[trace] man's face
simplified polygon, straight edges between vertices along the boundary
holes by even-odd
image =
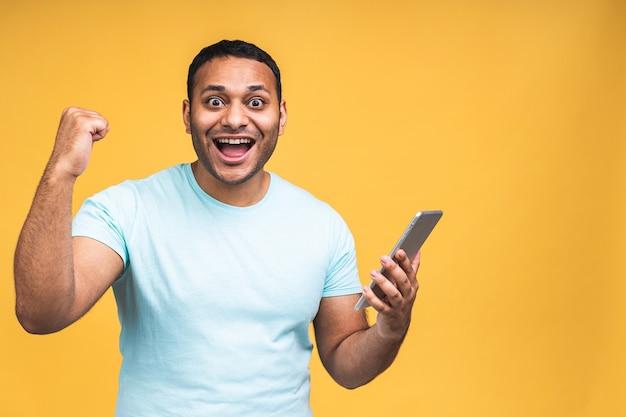
[[[191,101],[185,100],[183,104],[183,115],[187,132],[191,134],[194,148],[201,164],[211,176],[222,184],[231,185],[238,185],[259,176],[274,150],[279,136],[283,134],[286,121],[286,106],[284,102],[279,103],[274,75],[268,66],[255,60],[233,57],[213,59],[202,66],[194,76],[194,84]]]

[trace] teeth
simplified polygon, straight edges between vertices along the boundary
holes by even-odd
[[[221,139],[216,140],[220,144],[238,145],[241,144],[248,144],[252,143],[250,139],[242,138],[233,138],[231,139],[225,138]]]

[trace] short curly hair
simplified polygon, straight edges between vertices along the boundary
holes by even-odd
[[[269,67],[275,78],[279,103],[282,98],[282,89],[280,71],[276,63],[269,54],[255,45],[241,40],[223,40],[212,45],[203,48],[195,57],[189,67],[187,82],[187,93],[189,101],[191,101],[194,84],[194,77],[197,71],[206,63],[217,57],[226,57],[230,56],[255,60],[265,64]]]

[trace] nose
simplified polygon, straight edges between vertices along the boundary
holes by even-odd
[[[221,122],[222,126],[227,127],[233,130],[236,130],[242,127],[245,127],[248,123],[248,117],[246,112],[242,105],[237,103],[233,103],[225,109]]]

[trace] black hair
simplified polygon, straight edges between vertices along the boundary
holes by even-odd
[[[279,104],[282,97],[282,88],[280,75],[280,71],[276,63],[270,55],[255,45],[241,40],[223,40],[212,45],[203,48],[196,56],[189,67],[187,82],[187,89],[188,99],[191,101],[194,84],[194,77],[197,71],[206,63],[217,57],[226,57],[230,56],[251,59],[266,64],[271,70],[275,78]]]

